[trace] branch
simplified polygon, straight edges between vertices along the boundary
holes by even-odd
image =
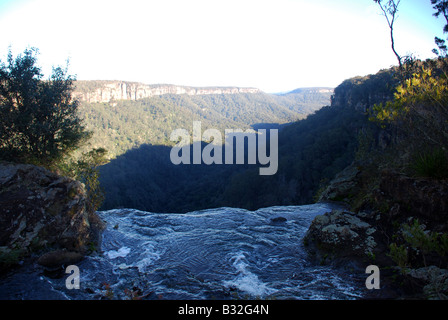
[[[392,50],[398,61],[400,69],[402,68],[402,59],[395,49],[395,43],[394,39],[393,32],[394,23],[397,17],[398,7],[400,3],[401,0],[398,0],[396,4],[394,0],[389,0],[386,7],[382,5],[381,0],[374,0],[374,2],[378,3],[378,4],[384,15],[387,21],[390,30],[391,46]]]

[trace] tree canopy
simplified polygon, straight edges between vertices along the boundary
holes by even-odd
[[[79,147],[90,135],[83,125],[82,121],[77,112],[78,102],[72,99],[71,95],[74,78],[66,73],[68,68],[54,67],[48,80],[43,80],[43,75],[40,68],[36,66],[38,50],[32,47],[14,58],[10,49],[8,54],[6,63],[0,60],[0,159],[18,162],[33,163],[49,167],[62,160],[63,157]]]

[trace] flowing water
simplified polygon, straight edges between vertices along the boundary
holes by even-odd
[[[335,205],[325,204],[314,205],[273,207],[250,211],[232,208],[222,208],[192,212],[185,214],[158,214],[129,209],[121,209],[99,212],[100,216],[107,222],[107,227],[103,234],[101,253],[88,257],[78,264],[80,272],[80,289],[66,289],[67,273],[56,277],[43,273],[42,269],[24,265],[20,271],[0,279],[0,299],[127,299],[137,295],[149,299],[361,299],[366,275],[355,274],[329,266],[322,266],[310,260],[302,242],[303,237],[315,216],[329,211]]]

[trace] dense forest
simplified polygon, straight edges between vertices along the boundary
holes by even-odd
[[[94,133],[90,141],[93,146],[106,148],[110,157],[113,158],[131,149],[146,143],[161,145],[171,145],[169,138],[171,132],[180,127],[191,131],[192,121],[201,121],[202,129],[213,128],[223,131],[227,129],[240,129],[270,127],[291,122],[305,117],[329,102],[331,91],[320,93],[317,88],[301,89],[301,91],[278,95],[262,93],[247,93],[200,95],[191,96],[184,94],[172,94],[160,95],[135,101],[127,100],[118,100],[111,103],[94,103],[80,102],[80,114],[85,120],[86,127]],[[92,90],[98,85],[96,81],[92,81]],[[82,85],[87,86],[85,80]]]

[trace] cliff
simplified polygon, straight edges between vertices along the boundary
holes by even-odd
[[[385,102],[392,99],[394,95],[394,88],[398,83],[394,76],[396,71],[392,68],[379,71],[378,73],[361,77],[360,76],[345,80],[339,86],[334,89],[334,94],[331,99],[331,106],[336,107],[349,107],[354,109],[357,111],[365,112],[375,104]]]
[[[259,93],[260,89],[252,88],[224,87],[195,87],[181,86],[166,84],[156,84],[152,85],[135,82],[117,81],[76,81],[73,96],[81,101],[90,103],[99,102],[110,102],[114,100],[137,100],[154,96],[169,94],[203,95],[214,94],[226,94],[249,93]]]
[[[78,181],[63,177],[38,166],[0,162],[0,271],[7,269],[28,258],[34,257],[41,264],[47,266],[61,265],[79,260],[92,249],[98,245],[103,224],[96,214],[86,210],[86,193],[83,184]]]

